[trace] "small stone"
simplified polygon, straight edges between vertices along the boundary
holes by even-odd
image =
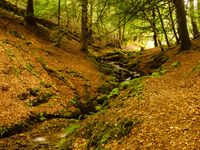
[[[35,142],[45,142],[46,140],[46,138],[44,137],[38,137],[33,140]]]

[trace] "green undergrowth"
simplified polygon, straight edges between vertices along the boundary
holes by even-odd
[[[74,120],[78,117],[72,114],[67,116],[65,116],[61,114],[48,114],[45,112],[38,112],[36,113],[31,113],[26,119],[20,120],[16,122],[9,125],[1,125],[0,123],[0,138],[10,137],[10,136],[21,133],[28,131],[32,129],[33,125],[35,125],[42,122],[47,121],[54,119],[61,119]],[[69,128],[66,132],[72,132]],[[77,125],[78,127],[78,124]]]
[[[120,83],[114,85],[118,85],[114,87],[112,82],[116,82],[112,80],[109,88],[109,83],[102,85],[101,89],[100,89],[103,94],[102,94],[97,98],[97,102],[100,104],[104,104],[102,105],[104,106],[108,105],[108,101],[112,99],[113,98],[117,98],[118,95],[119,99],[121,97],[125,98],[129,97],[133,97],[140,98],[141,94],[142,94],[143,86],[142,79],[145,77],[139,77],[141,78],[137,78],[129,80],[124,81]],[[110,88],[113,87],[115,88]],[[119,95],[122,94],[121,96]]]
[[[78,138],[82,138],[86,140],[86,143],[78,146],[84,149],[91,149],[97,150],[104,149],[104,145],[110,141],[114,140],[118,140],[128,135],[133,127],[135,127],[140,121],[136,119],[132,120],[124,118],[115,123],[111,121],[103,121],[99,120],[99,121],[92,120],[86,124],[79,125],[75,124],[70,125],[66,130],[67,132],[66,137],[62,139],[58,145],[60,150],[68,149],[72,149],[73,147],[74,141]]]
[[[192,69],[195,71],[199,73],[200,73],[200,60],[195,67]]]
[[[181,62],[177,60],[178,61],[173,62],[171,65],[171,67],[176,68],[180,66],[181,64]]]
[[[155,69],[155,70],[151,75],[151,77],[159,77],[163,75],[167,72],[167,69],[163,68],[165,67],[161,67],[157,69]]]
[[[8,137],[8,136],[18,133],[22,131],[26,131],[31,128],[28,127],[30,126],[26,124],[28,123],[23,122],[19,122],[21,123],[14,124],[10,126],[0,126],[0,138],[4,137]]]
[[[26,106],[32,107],[37,106],[44,103],[48,102],[51,98],[53,98],[54,95],[55,97],[55,93],[49,88],[51,88],[51,84],[46,83],[42,82],[40,83],[43,84],[39,87],[33,88],[27,88],[26,91],[24,91],[18,94],[17,97],[21,100],[26,101],[24,102],[28,105]]]
[[[111,83],[108,82],[116,82],[116,77],[108,77],[109,81],[99,89],[103,94],[97,98],[98,105],[94,106],[97,112],[91,116],[89,115],[85,116],[85,119],[75,124],[71,124],[66,130],[66,137],[61,140],[58,145],[60,150],[69,149],[73,149],[73,145],[76,143],[76,139],[84,139],[85,143],[84,142],[78,146],[84,149],[90,149],[99,150],[104,149],[105,144],[114,140],[118,140],[128,135],[133,127],[135,127],[140,121],[139,119],[121,118],[117,119],[117,121],[113,122],[109,119],[104,119],[102,120],[100,116],[110,116],[108,111],[110,107],[109,101],[121,101],[125,98],[132,97],[140,98],[142,94],[143,86],[142,81],[144,77],[127,80],[123,82],[119,83],[115,86]],[[71,102],[73,104],[77,104],[77,99],[72,99]],[[94,119],[98,117],[100,119]],[[118,109],[123,109],[122,107]]]

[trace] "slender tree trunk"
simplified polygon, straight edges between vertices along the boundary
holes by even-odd
[[[172,28],[173,33],[176,40],[176,43],[179,44],[180,42],[176,31],[174,22],[172,13],[173,13],[171,6],[170,0],[169,2],[168,0],[169,13],[170,17],[170,21]]]
[[[88,4],[88,0],[82,0],[82,50],[86,52],[88,51],[88,7],[87,9]]]
[[[94,4],[93,0],[90,0],[90,6],[89,13],[90,11],[89,20],[89,25],[88,32],[89,40],[88,38],[89,42],[89,43],[93,43],[94,41],[92,36],[93,32],[93,4]]]
[[[118,42],[117,47],[118,45],[121,49],[122,41],[122,28],[120,26],[118,29]]]
[[[189,36],[188,29],[187,30],[186,14],[185,9],[184,0],[174,0],[173,2],[175,6],[176,10],[176,14],[178,19],[178,31],[181,43],[180,51],[181,50],[188,50],[190,49],[192,44],[191,43]]]
[[[123,26],[122,29],[122,41],[125,41],[125,37],[126,25],[126,17],[124,16],[125,17],[124,20]]]
[[[200,35],[198,28],[197,23],[194,12],[195,12],[194,4],[194,0],[190,0],[190,15],[192,26],[193,36],[194,38],[198,38]]]
[[[153,20],[152,24],[153,28],[153,34],[154,46],[157,47],[158,47],[158,42],[156,28],[156,18],[155,9],[153,9],[152,12]]]
[[[58,27],[60,24],[60,11],[61,13],[60,4],[60,0],[58,0]]]
[[[121,49],[122,41],[122,32],[121,19],[119,15],[118,22],[119,25],[118,30],[118,36],[117,40],[118,38],[117,43],[118,41],[117,46],[119,46]]]
[[[161,24],[164,35],[166,42],[168,47],[170,47],[170,44],[168,38],[167,33],[165,29],[164,24],[160,11],[158,7],[156,7],[158,14]]]
[[[145,11],[143,11],[144,17],[145,16],[149,23],[149,22],[153,30],[154,36],[156,36],[156,38],[157,40],[156,41],[158,41],[159,45],[162,51],[164,51],[163,45],[162,45],[162,42],[159,40],[159,38],[158,38],[157,30],[155,25],[155,17],[153,21],[151,19],[148,18],[148,15],[145,13]],[[154,10],[154,13],[155,13],[155,10]],[[153,16],[156,17],[153,15]],[[155,37],[154,37],[155,38]]]
[[[28,0],[26,11],[26,17],[25,18],[27,26],[36,26],[36,21],[34,15],[33,0]]]

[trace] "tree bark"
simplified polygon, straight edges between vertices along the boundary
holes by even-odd
[[[157,47],[158,47],[157,33],[156,30],[156,18],[155,9],[153,9],[152,12],[153,20],[152,24],[153,28],[153,34],[154,46]]]
[[[180,43],[179,38],[176,31],[174,22],[172,13],[173,13],[171,6],[170,0],[169,2],[168,0],[168,5],[169,9],[170,13],[169,11],[171,25],[172,26],[172,30],[174,34],[175,40],[176,38],[176,43],[179,44]]]
[[[88,41],[89,43],[88,38],[88,7],[87,9],[88,4],[88,0],[82,0],[82,50],[86,52],[88,51]]]
[[[33,0],[28,0],[26,11],[25,21],[26,21],[27,26],[36,26],[36,21],[34,15]]]
[[[181,44],[180,50],[188,50],[190,49],[192,44],[191,43],[189,36],[188,30],[187,27],[186,14],[185,9],[184,0],[173,0],[174,6],[175,4],[177,18],[178,20],[178,33],[180,38]]]
[[[194,0],[190,0],[190,15],[192,27],[193,35],[194,38],[198,38],[200,35],[198,28],[197,23],[194,12],[195,12],[194,5]]]
[[[58,27],[60,24],[60,14],[61,10],[60,9],[60,0],[58,0]]]
[[[165,29],[164,24],[160,11],[158,7],[156,7],[158,14],[161,24],[164,35],[166,42],[168,47],[170,47],[170,44],[168,38],[167,33]]]
[[[198,19],[198,24],[200,27],[200,1],[198,0],[197,1],[197,5],[198,17],[197,21]]]

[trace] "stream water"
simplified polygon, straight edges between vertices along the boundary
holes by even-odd
[[[0,139],[0,150],[52,150],[59,149],[59,144],[60,140],[66,136],[66,132],[65,130],[69,125],[69,124],[74,122],[74,120],[64,119],[50,119],[52,120],[47,120],[43,122],[37,124],[33,126],[31,130],[5,138]]]

